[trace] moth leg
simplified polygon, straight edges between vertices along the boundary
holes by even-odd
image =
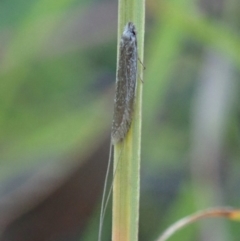
[[[142,83],[144,83],[144,82],[139,73],[138,72],[138,77],[139,77]]]
[[[143,67],[144,71],[146,68],[143,63],[138,56],[138,60]]]
[[[146,68],[143,64],[139,57],[138,56],[138,60],[143,67],[143,70],[147,69]],[[139,76],[139,72],[138,75],[142,83],[144,83],[144,82],[140,75]]]

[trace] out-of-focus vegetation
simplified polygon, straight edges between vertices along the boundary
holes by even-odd
[[[146,67],[144,78],[141,185],[140,229],[139,240],[153,240],[169,225],[178,219],[191,213],[204,208],[222,205],[239,207],[240,200],[239,187],[240,179],[239,140],[239,95],[240,41],[239,27],[240,19],[240,6],[238,0],[200,0],[196,1],[184,0],[146,1],[147,7],[144,63]],[[25,183],[29,183],[29,176],[34,177],[37,171],[42,170],[54,177],[80,164],[68,157],[73,153],[83,162],[109,134],[112,115],[116,63],[117,5],[111,1],[43,0],[11,0],[0,2],[0,172],[0,209],[5,210],[4,201],[7,195],[12,193]],[[198,240],[237,241],[240,234],[239,223],[224,222],[216,220],[209,220],[199,225],[192,226],[176,234],[171,240]],[[98,210],[96,205],[95,212],[89,212],[88,221],[80,237],[74,233],[75,240],[96,240],[98,228]],[[107,216],[104,233],[106,239],[110,239],[110,220]],[[5,228],[0,214],[0,233]],[[77,233],[77,224],[74,229],[68,228],[72,232]],[[93,184],[95,172],[90,172]],[[20,212],[32,208],[30,204]],[[87,187],[91,190],[91,181]]]

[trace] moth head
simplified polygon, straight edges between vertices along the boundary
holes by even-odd
[[[128,22],[125,27],[123,33],[122,37],[127,40],[135,40],[136,38],[136,33],[137,35],[135,26],[132,22]]]

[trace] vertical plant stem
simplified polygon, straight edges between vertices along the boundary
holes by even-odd
[[[114,178],[113,195],[113,218],[112,241],[134,241],[138,240],[139,203],[140,177],[140,155],[141,133],[142,100],[142,83],[140,79],[143,75],[143,67],[138,63],[138,74],[137,87],[133,118],[130,130],[124,140],[114,146],[114,174],[116,169],[118,169]],[[142,62],[143,60],[144,31],[145,15],[145,0],[119,0],[118,19],[118,47],[123,30],[123,29],[127,22],[133,22],[136,27],[137,32],[138,56]],[[119,59],[119,51],[118,53],[118,57]],[[117,58],[117,64],[119,61]]]

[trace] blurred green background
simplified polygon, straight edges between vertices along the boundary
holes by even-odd
[[[116,67],[117,37],[117,1],[51,0],[1,0],[0,5],[0,198],[0,240],[97,240],[99,207],[108,152],[112,113]],[[143,111],[140,223],[139,240],[155,240],[166,227],[182,217],[201,209],[217,206],[230,206],[239,207],[240,197],[239,127],[240,117],[239,101],[240,47],[240,2],[236,0],[154,0],[148,0],[146,4],[146,24],[145,41]],[[212,219],[191,226],[179,232],[169,240],[230,241],[239,240],[240,232],[240,224],[223,220]],[[104,228],[104,240],[110,240],[111,216],[109,211]],[[43,215],[40,208],[47,207],[50,199],[55,209],[51,208]],[[71,220],[72,216],[62,211],[72,207],[72,213],[77,213],[76,218]],[[72,191],[71,195],[59,192],[64,187]],[[64,204],[53,198],[53,194],[65,200]],[[83,179],[70,182],[73,175]],[[81,210],[86,215],[80,216],[76,210]],[[62,218],[64,222],[56,222]]]

